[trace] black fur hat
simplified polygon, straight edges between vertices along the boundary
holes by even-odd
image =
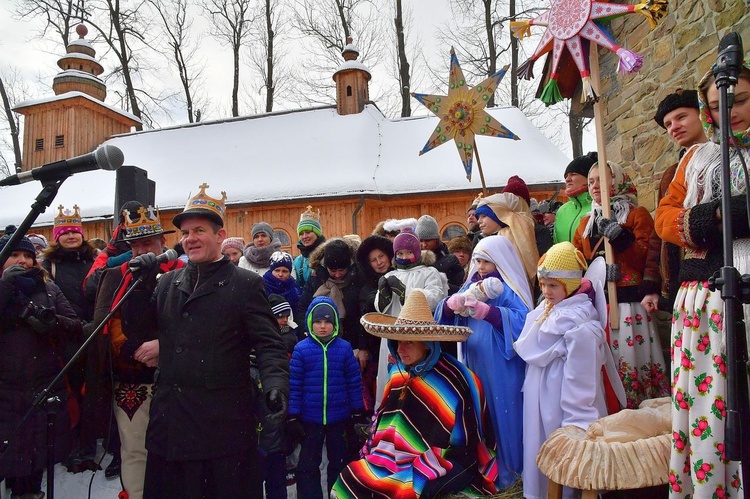
[[[654,119],[660,127],[665,128],[664,121],[665,115],[674,110],[682,107],[699,109],[698,95],[696,90],[685,90],[679,89],[674,93],[670,94],[659,103]]]

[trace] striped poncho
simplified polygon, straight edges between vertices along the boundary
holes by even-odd
[[[432,496],[437,492],[456,492],[463,487],[465,492],[486,495],[496,492],[494,483],[497,477],[495,454],[488,446],[495,447],[491,435],[486,443],[483,433],[489,415],[479,379],[467,368],[452,357],[443,353],[431,369],[419,376],[409,375],[395,365],[385,389],[384,401],[374,423],[371,438],[362,450],[363,458],[348,465],[341,474],[334,487],[339,498],[415,498],[423,495]]]

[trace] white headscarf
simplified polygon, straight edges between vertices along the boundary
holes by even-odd
[[[477,266],[475,261],[477,257],[485,259],[493,263],[506,285],[510,287],[523,301],[530,311],[534,309],[534,304],[528,280],[522,262],[516,249],[509,239],[499,234],[481,239],[475,248],[472,257],[472,261],[468,276],[467,282],[472,282],[472,278],[477,272]]]

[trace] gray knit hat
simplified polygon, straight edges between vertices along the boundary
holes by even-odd
[[[440,239],[439,227],[436,220],[429,215],[424,215],[418,219],[418,220],[415,232],[420,240],[427,240]]]
[[[254,224],[251,230],[251,237],[254,238],[257,234],[262,232],[267,234],[272,241],[274,238],[274,231],[272,227],[268,223],[264,222],[261,222]]]

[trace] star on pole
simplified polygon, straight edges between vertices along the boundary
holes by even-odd
[[[410,94],[434,114],[439,117],[440,121],[419,154],[420,156],[450,140],[454,140],[466,173],[467,179],[471,181],[473,158],[476,151],[475,135],[482,135],[519,140],[519,137],[486,112],[485,108],[507,70],[508,65],[473,88],[468,88],[454,49],[451,47],[451,54],[448,95]]]

